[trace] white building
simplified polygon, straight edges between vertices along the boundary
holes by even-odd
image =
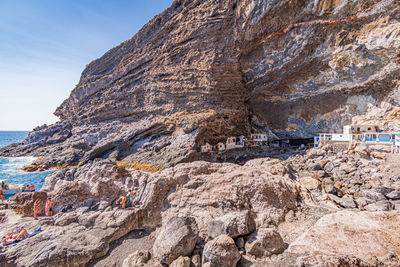
[[[369,125],[345,125],[343,128],[343,133],[320,133],[318,137],[314,137],[314,144],[316,148],[320,143],[335,142],[343,142],[358,141],[370,143],[394,144],[395,138],[396,133],[391,133],[377,132],[377,127]]]
[[[245,137],[243,136],[242,136],[238,138],[236,137],[228,137],[226,143],[226,150],[237,148],[242,148],[243,146],[243,141]]]
[[[251,134],[251,139],[256,142],[259,142],[268,141],[268,138],[266,134],[256,133],[255,134]]]

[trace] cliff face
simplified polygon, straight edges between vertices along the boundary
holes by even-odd
[[[268,126],[283,136],[312,136],[320,131],[341,130],[342,124],[351,123],[353,116],[367,114],[370,109],[377,108],[385,101],[387,107],[399,105],[396,91],[400,87],[397,78],[399,74],[399,54],[398,50],[400,43],[399,4],[394,1],[358,1],[326,0],[322,1],[241,1],[237,13],[238,38],[241,46],[240,64],[243,70],[245,85],[249,92],[247,97],[253,120],[253,126],[258,127]],[[383,128],[391,127],[375,120]]]
[[[400,101],[398,80],[400,69],[400,39],[399,4],[394,0],[368,1],[342,0],[209,0],[176,0],[171,7],[145,25],[133,38],[112,49],[103,56],[89,64],[83,72],[79,83],[55,113],[62,120],[58,124],[39,128],[32,132],[24,144],[3,149],[2,155],[19,155],[28,153],[58,155],[56,162],[77,162],[99,157],[144,160],[164,166],[187,160],[188,145],[198,145],[205,141],[214,142],[224,140],[227,136],[263,131],[275,137],[308,138],[322,131],[340,130],[343,125],[352,121],[373,123],[386,130],[399,128]]]

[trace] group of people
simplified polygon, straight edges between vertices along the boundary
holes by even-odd
[[[124,210],[126,206],[127,197],[129,196],[129,200],[132,208],[134,205],[134,194],[132,188],[130,191],[129,189],[129,194],[127,196],[123,196],[123,195],[119,197],[119,198],[116,202],[117,206],[119,203]]]
[[[36,188],[36,186],[32,184],[27,184],[25,187],[24,192],[34,192]]]
[[[55,203],[54,202],[50,197],[48,197],[45,204],[45,215],[48,216],[53,216],[53,211]],[[39,210],[39,208],[40,200],[36,200],[34,203],[33,207],[34,219],[37,220],[37,214]]]
[[[10,189],[9,188],[8,182],[7,184],[4,180],[3,182],[2,180],[1,189],[6,190]]]

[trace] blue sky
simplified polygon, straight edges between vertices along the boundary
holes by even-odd
[[[86,65],[106,52],[113,47],[130,38],[147,22],[172,4],[173,0],[35,0],[0,0],[0,130],[30,130],[39,125],[52,123],[58,120],[53,114],[55,110],[69,94],[78,82],[81,73]]]

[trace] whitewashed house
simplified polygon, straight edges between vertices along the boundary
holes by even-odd
[[[256,134],[251,134],[251,140],[256,144],[260,145],[264,145],[268,140],[268,138],[266,134],[260,133],[254,133]]]
[[[318,137],[314,137],[314,146],[317,147],[320,143],[337,142],[343,142],[358,141],[370,143],[395,144],[395,137],[396,133],[391,133],[377,132],[378,130],[376,126],[368,125],[345,125],[343,128],[343,133],[320,133]]]
[[[242,148],[243,146],[243,136],[239,138],[235,137],[228,137],[226,143],[226,150],[237,148]]]

